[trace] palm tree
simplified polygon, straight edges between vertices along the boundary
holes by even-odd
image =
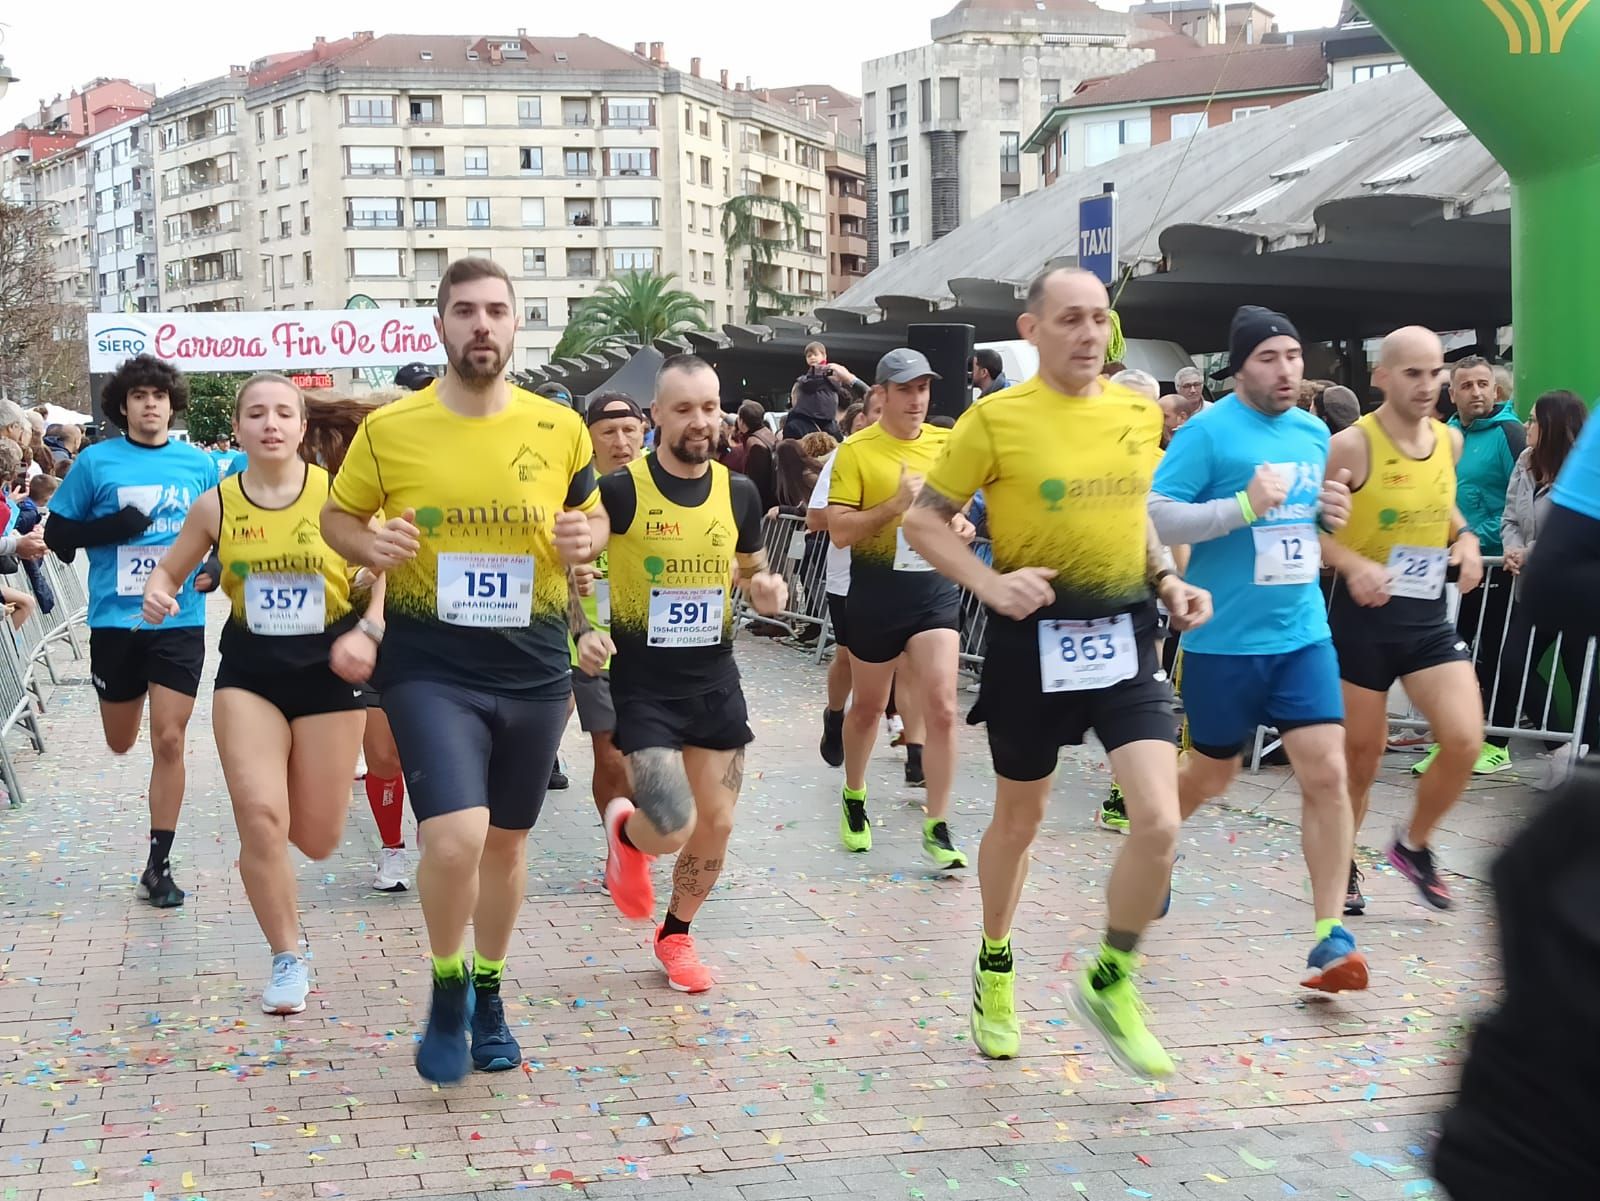
[[[805,213],[793,202],[756,193],[733,196],[722,204],[722,231],[727,257],[727,286],[733,290],[733,262],[743,252],[748,252],[748,288],[747,321],[759,325],[765,316],[800,310],[807,298],[786,293],[765,283],[759,268],[773,264],[777,252],[794,249],[805,233]],[[778,222],[782,227],[777,237],[762,234],[763,223]]]
[[[662,274],[651,270],[627,272],[608,279],[600,290],[577,305],[559,343],[552,352],[552,360],[621,345],[644,346],[658,338],[691,329],[707,330],[704,302],[674,285],[676,274]]]

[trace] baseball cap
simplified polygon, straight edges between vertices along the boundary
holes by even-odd
[[[590,426],[604,420],[623,418],[632,418],[643,421],[643,413],[639,406],[630,398],[614,393],[591,401],[585,413],[586,423]]]
[[[938,373],[934,372],[926,356],[920,352],[907,348],[901,348],[890,351],[879,360],[875,375],[875,383],[906,383],[920,378],[943,379]]]
[[[405,365],[396,371],[395,378],[396,385],[411,391],[420,390],[435,380],[434,372],[422,363],[416,362]]]

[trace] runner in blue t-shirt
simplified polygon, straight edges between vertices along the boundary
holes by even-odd
[[[1319,527],[1332,530],[1349,516],[1349,488],[1324,480],[1330,434],[1321,421],[1296,407],[1304,366],[1299,336],[1287,317],[1248,305],[1235,314],[1229,348],[1236,391],[1179,428],[1155,475],[1150,501],[1152,519],[1163,542],[1192,546],[1187,579],[1213,594],[1213,621],[1183,636],[1182,696],[1192,742],[1179,776],[1180,805],[1185,819],[1209,798],[1223,795],[1240,768],[1244,748],[1259,724],[1278,728],[1302,789],[1305,856],[1313,887],[1317,942],[1309,957],[1305,986],[1331,992],[1366,988],[1368,965],[1339,919],[1353,833],[1346,777],[1341,684],[1318,577],[1320,562]]]
[[[69,563],[80,547],[89,550],[90,671],[99,698],[104,735],[114,753],[127,753],[138,738],[148,691],[153,762],[149,791],[151,817],[149,858],[139,881],[139,895],[157,909],[182,905],[185,895],[172,878],[170,856],[185,788],[184,746],[204,657],[204,600],[195,585],[214,585],[215,577],[202,574],[179,594],[180,612],[159,630],[140,628],[145,577],[177,537],[192,502],[219,482],[216,466],[204,451],[168,437],[172,416],[187,407],[187,384],[179,370],[152,356],[142,355],[125,362],[104,386],[104,413],[128,436],[85,447],[55,495],[44,533],[47,545]]]

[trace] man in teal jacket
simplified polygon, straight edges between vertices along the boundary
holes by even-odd
[[[1525,427],[1517,418],[1509,400],[1501,401],[1493,366],[1484,358],[1473,356],[1459,360],[1452,366],[1451,393],[1457,411],[1448,424],[1463,433],[1463,451],[1457,466],[1457,505],[1478,540],[1484,557],[1503,554],[1500,526],[1510,476],[1526,444]],[[1475,664],[1486,710],[1490,703],[1503,633],[1511,600],[1512,577],[1499,570],[1487,572],[1483,586],[1462,597],[1456,632],[1475,649]],[[1485,742],[1473,770],[1477,774],[1491,774],[1512,766],[1507,749]],[[1513,681],[1505,681],[1501,688],[1519,686]]]

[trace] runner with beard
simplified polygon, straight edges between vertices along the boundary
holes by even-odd
[[[467,258],[450,264],[439,285],[435,326],[451,367],[443,379],[372,414],[358,430],[321,516],[327,544],[351,562],[387,573],[386,631],[376,679],[400,752],[423,849],[416,877],[433,958],[433,1004],[415,1060],[421,1077],[439,1084],[460,1082],[472,1068],[504,1071],[520,1063],[521,1051],[504,1018],[499,986],[526,883],[526,840],[539,815],[572,689],[566,627],[572,564],[591,562],[610,532],[595,490],[590,441],[581,419],[570,409],[512,386],[504,377],[517,323],[514,291],[504,270],[487,259]],[[474,929],[475,961],[469,975],[463,951],[468,922]],[[379,510],[390,516],[377,530],[367,524]]]

